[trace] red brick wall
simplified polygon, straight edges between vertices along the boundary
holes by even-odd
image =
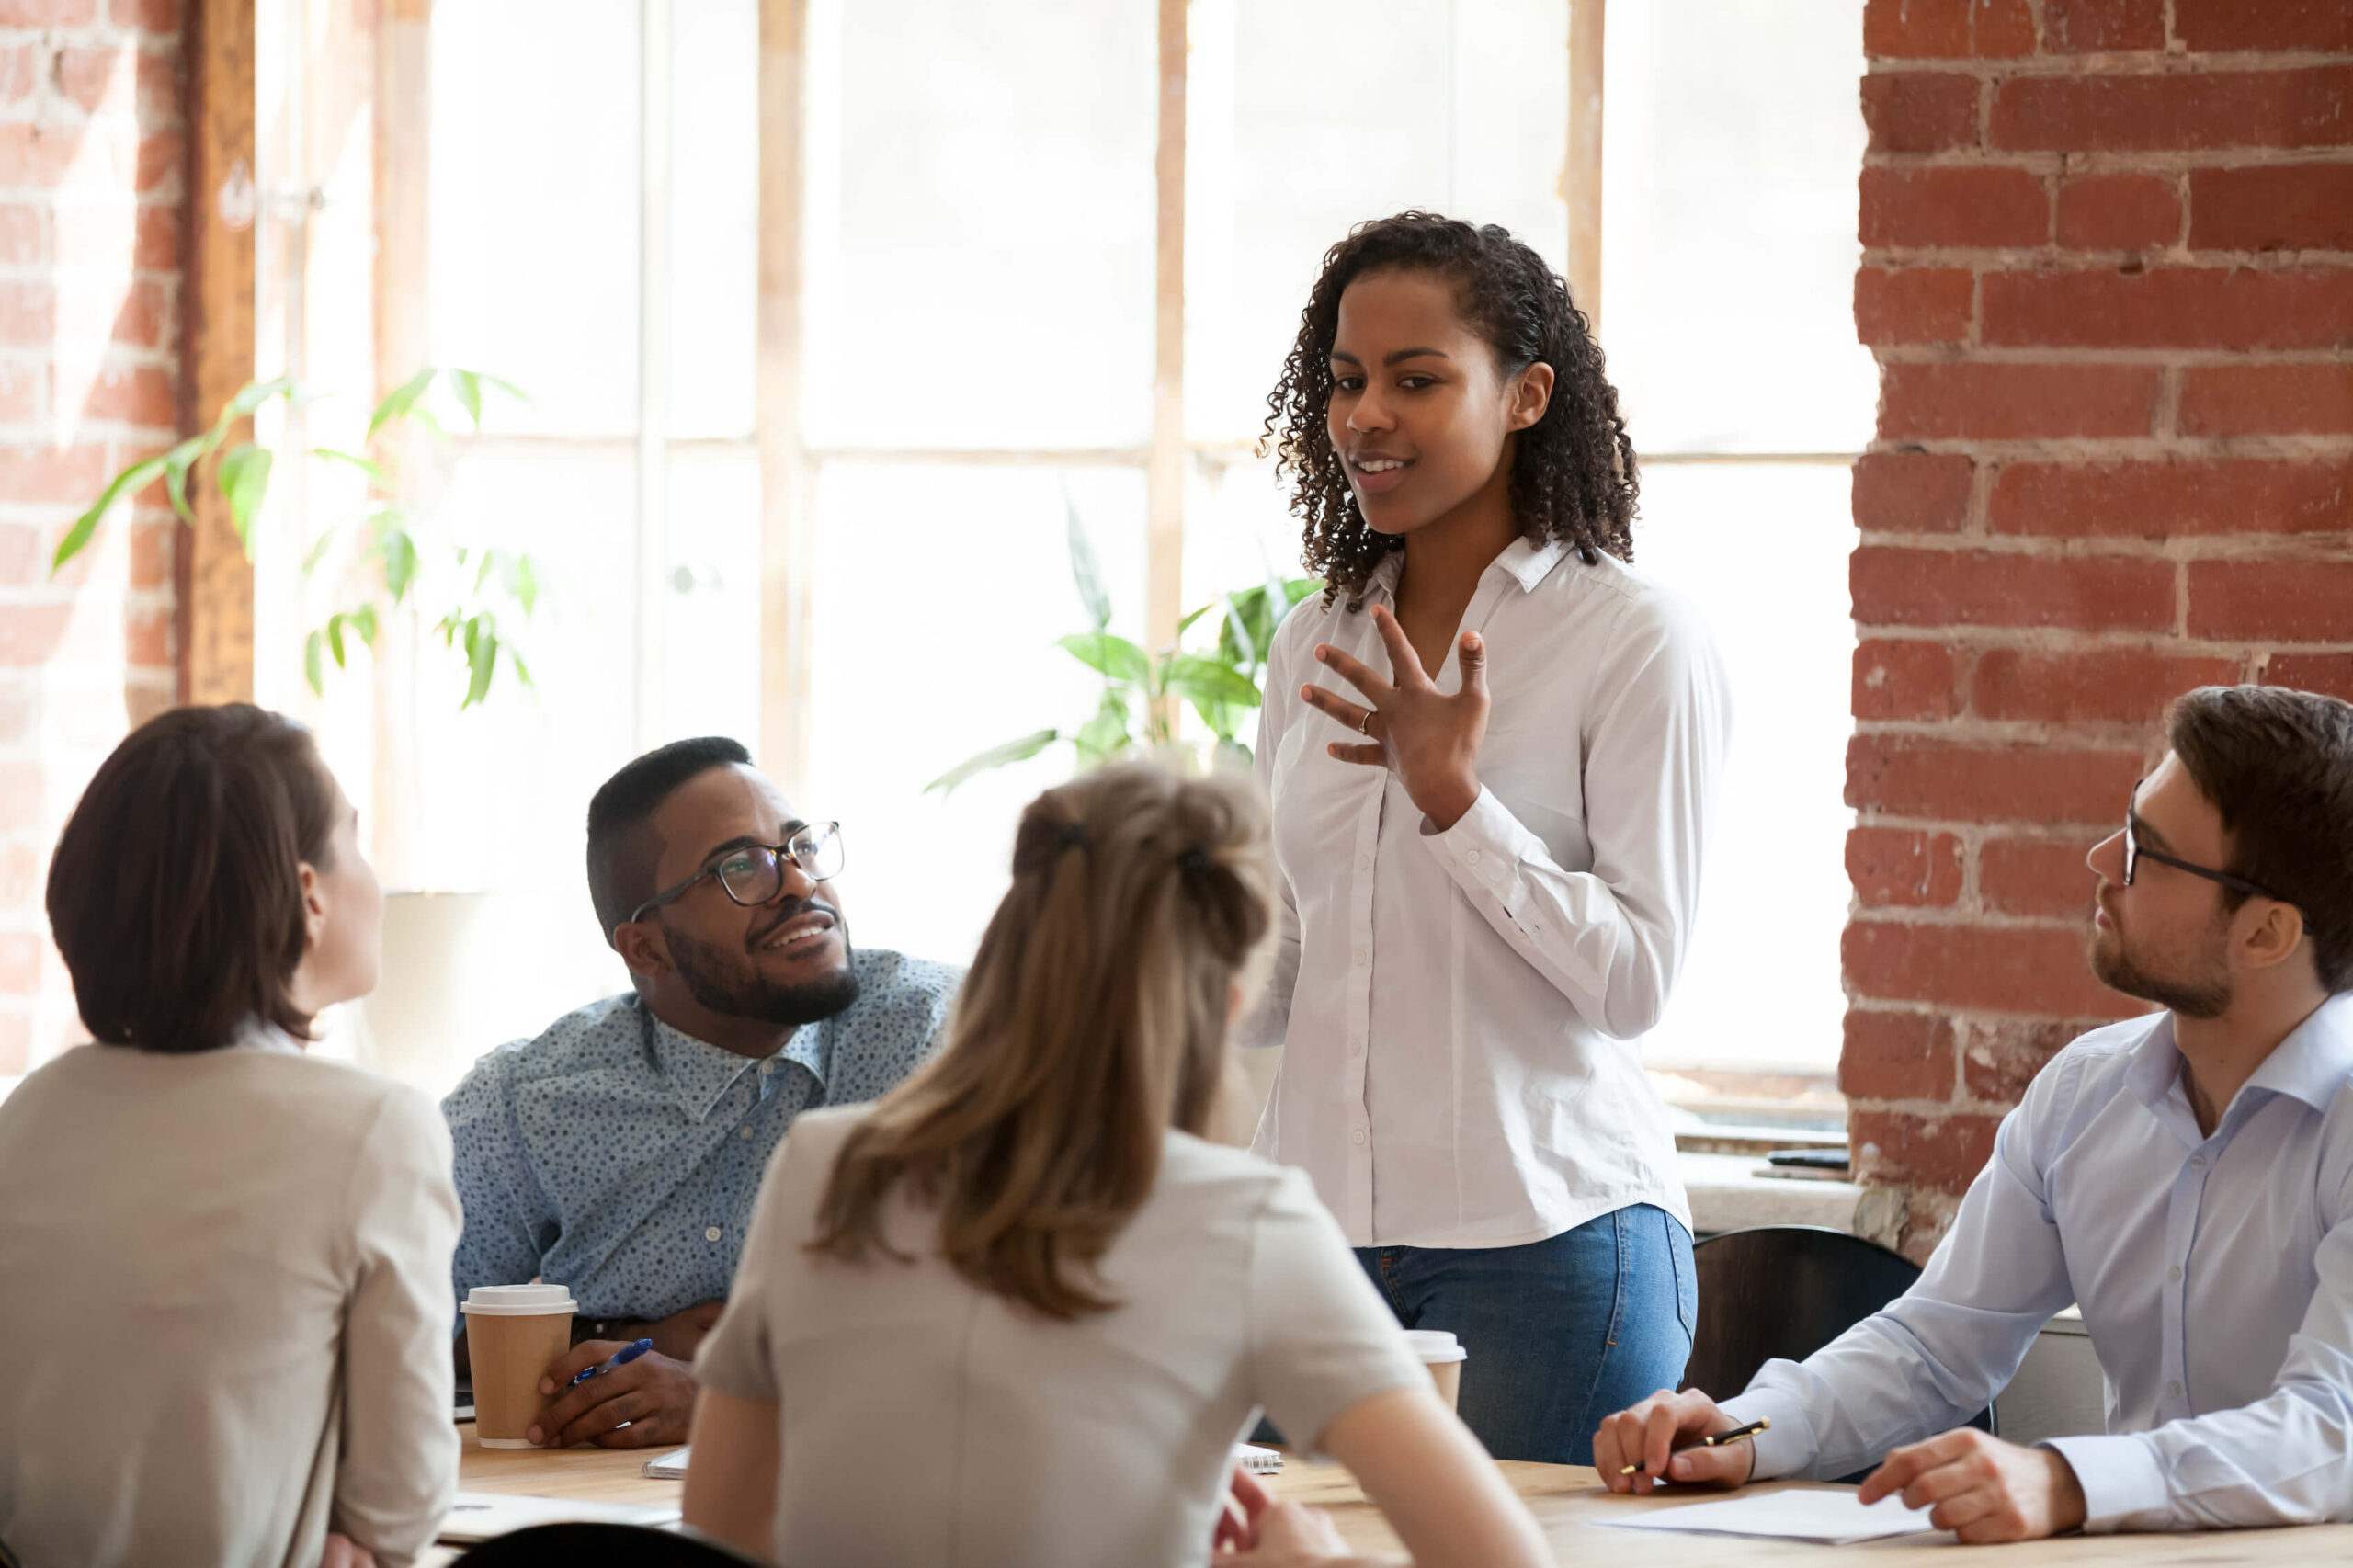
[[[2091,1021],[2143,1010],[2093,983],[2081,957],[2092,883],[2081,854],[2120,817],[2128,789],[2162,746],[2155,723],[2169,695],[2199,683],[2271,680],[2353,694],[2353,0],[1869,0],[1856,322],[1882,367],[1878,437],[1854,471],[1856,655],[1847,799],[1859,814],[1847,854],[1857,899],[1843,947],[1849,1008],[1842,1067],[1869,1231],[1924,1256],[1989,1150],[1997,1119],[2052,1052]]]
[[[177,425],[184,127],[178,0],[0,0],[0,1076],[49,1056],[76,1034],[69,986],[48,939],[41,906],[48,855],[63,817],[91,771],[129,726],[168,703],[174,695],[172,569],[174,529],[168,510],[119,508],[95,549],[52,583],[47,563],[61,533],[114,468],[170,442]]]

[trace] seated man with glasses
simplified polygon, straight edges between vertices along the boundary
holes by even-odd
[[[573,1350],[550,1369],[546,1388],[559,1388],[642,1336],[654,1350],[564,1392],[529,1435],[536,1444],[626,1447],[685,1443],[696,1390],[688,1363],[724,1301],[767,1162],[800,1110],[875,1099],[926,1059],[937,1046],[961,971],[891,952],[854,949],[832,880],[845,864],[840,824],[803,822],[735,741],[715,737],[676,742],[631,761],[597,791],[587,812],[587,880],[598,921],[630,970],[634,990],[570,1013],[538,1037],[488,1052],[442,1105],[454,1142],[464,1227],[453,1267],[459,1301],[474,1287],[545,1280],[568,1286],[579,1307]]]
[[[2164,1010],[2089,1032],[2053,1057],[1997,1131],[1993,1155],[1914,1288],[1802,1364],[1770,1360],[1736,1399],[1664,1392],[1603,1421],[1595,1459],[1613,1490],[1649,1492],[1657,1479],[1720,1485],[1785,1475],[1829,1479],[1878,1464],[1859,1494],[1866,1504],[1896,1494],[1967,1542],[2015,1540],[2066,1531],[2271,1526],[2353,1518],[2353,705],[2296,691],[2243,687],[2200,688],[2174,704],[2167,755],[2132,793],[2122,828],[2089,851],[2097,906],[2088,960],[2103,983]],[[2079,1306],[2109,1386],[2107,1432],[2021,1447],[1959,1425],[2004,1389],[2046,1321],[2072,1301]],[[1676,1451],[1683,1444],[1765,1417],[1771,1424],[1750,1442]]]

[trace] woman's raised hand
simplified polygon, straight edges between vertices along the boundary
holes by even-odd
[[[1481,789],[1475,767],[1489,713],[1483,641],[1476,632],[1463,632],[1459,640],[1461,688],[1451,697],[1439,691],[1392,613],[1383,605],[1370,611],[1389,654],[1394,680],[1385,680],[1361,662],[1328,644],[1318,644],[1314,655],[1351,685],[1370,706],[1352,702],[1312,684],[1302,688],[1304,701],[1367,739],[1332,743],[1326,750],[1338,760],[1368,766],[1395,766],[1414,802],[1441,832],[1450,827],[1474,804]]]

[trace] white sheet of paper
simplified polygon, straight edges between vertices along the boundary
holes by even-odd
[[[682,1448],[649,1459],[642,1467],[642,1473],[649,1478],[668,1479],[684,1478],[689,1462],[690,1448]]]
[[[594,1522],[660,1526],[678,1520],[679,1509],[517,1494],[461,1492],[457,1493],[438,1533],[439,1540],[465,1543],[476,1542],[537,1525],[563,1522]]]
[[[1821,1491],[1793,1489],[1652,1510],[1596,1522],[1616,1528],[1762,1537],[1836,1545],[1932,1530],[1928,1509],[1908,1510],[1899,1497],[1890,1496],[1866,1507],[1852,1490]]]

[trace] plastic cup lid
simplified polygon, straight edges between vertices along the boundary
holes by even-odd
[[[476,1315],[538,1315],[576,1312],[577,1305],[567,1287],[557,1283],[472,1287],[461,1311]]]
[[[1433,1330],[1406,1330],[1404,1335],[1409,1346],[1422,1361],[1427,1364],[1458,1362],[1467,1359],[1467,1354],[1451,1332]]]

